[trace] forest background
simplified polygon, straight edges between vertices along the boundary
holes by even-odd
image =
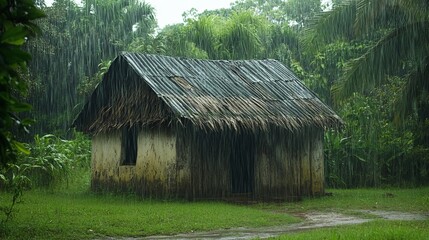
[[[290,68],[313,91],[342,117],[346,125],[340,131],[328,130],[325,135],[325,174],[327,186],[337,188],[398,186],[420,186],[429,183],[429,107],[428,82],[429,42],[426,38],[429,34],[429,6],[425,0],[406,1],[402,0],[382,1],[368,0],[333,0],[330,11],[318,0],[267,0],[237,0],[228,8],[206,11],[198,14],[193,8],[183,14],[184,22],[157,29],[157,22],[154,9],[147,3],[135,0],[83,0],[79,5],[71,0],[55,0],[51,6],[46,6],[43,0],[37,0],[36,4],[46,15],[34,21],[40,29],[36,38],[28,37],[23,48],[32,56],[25,71],[19,71],[24,87],[15,93],[18,100],[33,106],[23,105],[17,110],[26,110],[15,117],[22,128],[12,131],[17,139],[14,146],[20,153],[15,161],[32,165],[32,172],[51,171],[49,176],[37,174],[39,184],[51,185],[57,175],[65,172],[64,167],[70,159],[77,164],[88,166],[89,144],[88,138],[70,129],[71,123],[107,70],[112,60],[122,51],[126,51],[205,59],[277,59]]]

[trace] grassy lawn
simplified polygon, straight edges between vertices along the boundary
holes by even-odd
[[[230,204],[219,202],[196,202],[176,201],[142,200],[132,195],[126,196],[98,195],[87,192],[89,179],[78,178],[67,187],[51,191],[34,190],[25,193],[21,203],[17,204],[15,216],[11,222],[5,227],[0,227],[0,239],[86,239],[103,238],[107,236],[120,237],[138,237],[154,235],[165,235],[196,231],[204,231],[218,229],[238,227],[256,227],[280,225],[284,225],[300,221],[289,214],[301,212],[322,211],[334,211],[353,214],[359,214],[355,211],[360,209],[371,210],[391,210],[413,212],[429,212],[429,188],[403,189],[368,189],[346,190],[330,190],[334,196],[311,199],[305,199],[299,202],[289,203],[256,204],[247,206]],[[363,225],[314,230],[286,235],[280,238],[305,239],[365,239],[366,233],[374,234],[379,239],[402,239],[400,236],[412,236],[416,239],[423,239],[428,235],[429,221],[421,221],[397,222],[377,220]],[[0,192],[0,205],[4,205],[10,195]],[[393,238],[389,236],[399,236],[398,238]]]
[[[302,240],[310,239],[319,240],[335,239],[354,240],[368,239],[375,240],[387,240],[385,239],[394,240],[422,240],[429,239],[429,221],[394,221],[378,220],[358,225],[328,228],[318,229],[305,232],[296,232],[271,239],[279,239]]]
[[[262,209],[277,211],[290,212],[326,211],[333,211],[350,213],[356,210],[380,210],[395,211],[418,212],[429,212],[429,187],[420,187],[422,188],[402,189],[395,188],[379,189],[356,189],[342,190],[332,189],[327,191],[332,193],[332,196],[327,196],[319,198],[309,198],[299,202],[279,204],[261,204],[258,206]]]
[[[429,214],[429,187],[406,189],[365,189],[343,190],[329,190],[334,194],[331,196],[313,199],[304,199],[303,201],[289,204],[262,204],[258,206],[263,209],[279,212],[283,211],[288,213],[317,211],[328,212],[343,212],[341,213],[360,215],[364,218],[376,218],[375,216],[359,213],[358,210],[375,210],[398,211]],[[352,240],[363,239],[381,240],[388,239],[393,240],[424,239],[429,240],[429,220],[421,221],[400,221],[377,220],[357,225],[318,229],[302,232],[289,233],[274,239],[289,239],[293,240],[308,239],[348,239]]]
[[[138,200],[133,196],[100,196],[89,194],[48,193],[41,191],[26,192],[22,203],[17,205],[15,218],[9,224],[8,229],[2,229],[8,231],[8,235],[3,234],[0,238],[13,239],[71,239],[94,238],[108,236],[144,236],[160,234],[171,234],[183,232],[200,231],[244,226],[253,227],[286,224],[299,220],[286,214],[269,212],[249,206],[242,206],[217,202],[194,202]]]

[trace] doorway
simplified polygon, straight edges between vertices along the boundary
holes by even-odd
[[[254,189],[254,168],[255,152],[254,139],[252,135],[243,133],[234,136],[232,140],[231,149],[230,161],[231,179],[231,190],[233,194],[246,194],[253,193]]]

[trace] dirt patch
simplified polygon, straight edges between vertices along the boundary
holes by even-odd
[[[120,238],[124,240],[151,239],[219,239],[223,240],[242,239],[266,238],[278,236],[287,233],[312,229],[337,226],[359,224],[374,220],[373,219],[347,215],[335,212],[310,212],[306,213],[293,214],[303,219],[301,223],[279,226],[256,228],[240,228],[222,229],[204,232],[196,232],[186,233],[169,236],[151,236],[143,238]],[[429,219],[429,214],[422,214],[391,211],[365,210],[357,210],[357,212],[373,215],[376,217],[388,220],[424,220]]]

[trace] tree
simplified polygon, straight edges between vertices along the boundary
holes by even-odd
[[[308,21],[312,18],[318,13],[322,11],[322,6],[320,0],[270,0],[266,1],[260,0],[238,0],[232,4],[231,9],[235,11],[251,11],[260,16],[264,16],[271,22],[277,24],[283,24],[285,23],[297,26],[299,30],[300,29],[305,26],[306,26]]]
[[[157,37],[162,38],[165,53],[169,55],[200,58],[219,59],[241,59],[264,58],[272,58],[277,59],[290,66],[293,59],[298,56],[298,33],[291,28],[287,22],[281,22],[269,21],[265,14],[258,15],[249,5],[258,4],[254,1],[237,2],[233,9],[222,9],[218,11],[206,11],[198,15],[193,11],[184,14],[185,19],[185,23],[168,26],[160,31]],[[273,7],[271,0],[269,6]]]
[[[285,7],[288,1],[282,0],[267,0],[269,1],[261,0],[238,0],[231,4],[231,10],[239,12],[244,11],[250,11],[257,15],[266,17],[269,21],[277,24],[281,24],[286,22],[290,20],[288,16],[285,11]]]
[[[27,90],[27,84],[24,77],[27,75],[27,63],[30,61],[31,55],[21,48],[31,36],[32,38],[39,30],[33,20],[43,17],[44,13],[35,5],[34,1],[30,0],[15,1],[11,0],[0,0],[0,187],[12,191],[12,199],[9,205],[0,207],[0,211],[5,214],[5,219],[0,218],[0,225],[4,224],[11,219],[14,206],[17,201],[22,194],[23,186],[26,182],[27,178],[22,175],[21,167],[17,167],[16,163],[18,153],[29,153],[22,143],[17,140],[15,134],[18,129],[22,129],[26,130],[28,123],[20,118],[18,114],[28,110],[32,107],[21,99]]]
[[[234,13],[228,20],[225,25],[225,27],[221,33],[220,40],[228,59],[245,59],[260,58],[265,49],[266,44],[270,41],[271,32],[270,31],[269,24],[265,18],[256,15],[248,11]]]
[[[302,28],[306,26],[307,24],[314,16],[322,11],[322,7],[321,2],[320,0],[288,0],[285,4],[284,9],[290,21],[293,21],[299,27],[297,28]]]
[[[28,49],[35,59],[29,67],[32,78],[36,80],[31,86],[28,100],[34,106],[33,117],[39,120],[35,130],[37,133],[56,132],[63,134],[70,126],[71,121],[85,100],[76,89],[80,83],[84,84],[89,79],[95,79],[100,61],[113,59],[120,52],[126,50],[137,38],[143,41],[150,40],[150,36],[154,31],[156,23],[153,13],[153,8],[148,4],[135,0],[111,0],[107,1],[95,0],[87,0],[78,5],[72,0],[57,0],[49,7],[43,8],[48,16],[39,22],[43,35],[35,41],[31,41]]]
[[[221,30],[220,26],[225,24],[225,20],[223,18],[213,15],[198,17],[200,18],[193,20],[189,20],[187,27],[186,33],[189,40],[195,44],[195,46],[207,53],[208,58],[212,59],[216,59],[221,58],[221,45],[220,41],[219,36]]]
[[[188,30],[188,26],[181,24],[176,24],[174,25],[170,25],[163,28],[161,32],[156,36],[162,40],[165,54],[172,56],[188,57],[193,58],[207,59],[208,57],[207,52],[197,47],[194,42],[189,40]]]
[[[7,164],[15,160],[17,151],[26,151],[23,147],[21,143],[17,141],[12,133],[12,128],[18,128],[25,127],[25,123],[17,115],[17,113],[30,110],[30,106],[21,100],[21,95],[25,93],[27,86],[23,76],[26,72],[26,66],[31,57],[29,53],[23,50],[22,47],[26,42],[27,38],[32,37],[40,30],[33,21],[44,16],[43,12],[37,8],[32,0],[13,1],[11,0],[1,0],[0,5],[0,101],[0,169],[5,168]]]
[[[327,168],[328,183],[338,185],[337,179],[343,186],[369,186],[387,183],[394,184],[401,184],[403,180],[413,184],[420,184],[428,181],[429,157],[429,136],[427,132],[429,120],[428,102],[429,76],[429,2],[424,0],[349,0],[347,1],[336,1],[333,10],[319,14],[305,34],[306,49],[310,52],[317,48],[316,52],[338,43],[357,44],[355,50],[346,47],[342,53],[350,51],[353,58],[341,66],[343,70],[331,89],[336,106],[346,123],[345,130],[341,133],[327,134]],[[317,65],[321,67],[325,61],[318,61]],[[394,125],[395,119],[402,124]],[[340,55],[336,53],[330,60]],[[364,51],[359,54],[359,48]],[[315,57],[325,57],[326,54]],[[360,55],[353,57],[356,53]]]
[[[350,96],[352,92],[368,93],[372,89],[385,83],[389,76],[395,75],[403,78],[406,83],[403,88],[401,97],[399,101],[398,109],[402,116],[412,113],[414,104],[419,103],[429,89],[429,39],[429,2],[425,0],[349,0],[339,5],[330,11],[320,14],[314,21],[313,25],[307,33],[307,44],[316,45],[332,41],[339,38],[352,40],[365,38],[374,40],[374,44],[363,54],[348,63],[340,79],[333,89],[337,102]]]

